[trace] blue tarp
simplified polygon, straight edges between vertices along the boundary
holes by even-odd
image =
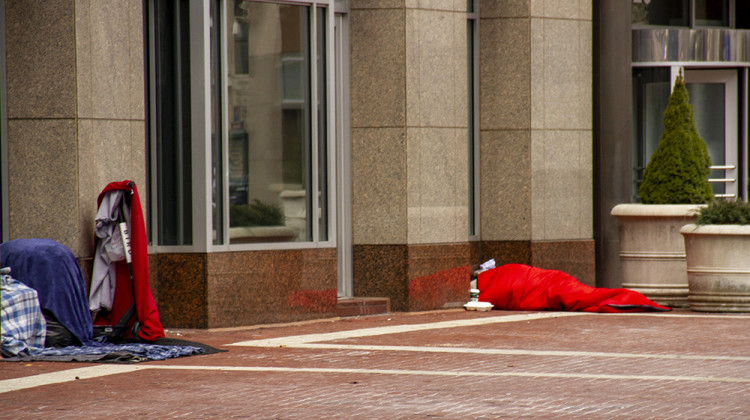
[[[41,308],[48,311],[82,343],[90,342],[93,337],[92,319],[88,307],[88,302],[85,282],[77,260],[71,251],[63,245],[51,239],[17,239],[0,244],[0,256],[2,260],[2,267],[10,267],[12,277],[37,291]]]

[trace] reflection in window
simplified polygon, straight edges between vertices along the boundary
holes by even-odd
[[[692,106],[694,119],[697,130],[707,146],[713,165],[725,165],[725,118],[725,92],[723,83],[687,83],[686,87],[689,93],[689,99]],[[725,183],[713,183],[714,194],[725,194]],[[724,178],[724,170],[712,170],[710,178]]]
[[[656,25],[663,26],[689,26],[688,4],[688,0],[633,0],[631,8],[632,20],[634,24]]]
[[[310,24],[314,11],[310,6],[229,0],[227,9],[229,26],[233,29],[227,33],[229,70],[226,89],[228,114],[223,122],[228,128],[229,209],[230,243],[326,240],[327,230],[326,196],[326,147],[327,141],[325,49],[325,8],[318,9],[315,31],[317,41],[312,43]],[[312,225],[314,205],[319,208],[320,235],[315,239]],[[317,53],[312,53],[313,45],[317,45]],[[316,72],[318,77],[315,84],[312,78]]]
[[[189,245],[193,244],[192,231],[192,211],[191,126],[189,7],[187,0],[172,1],[160,0],[153,3],[151,40],[150,44],[153,49],[154,86],[151,90],[152,116],[156,159],[158,234],[158,245]]]
[[[234,38],[234,70],[235,74],[245,74],[249,73],[248,41],[249,31],[249,24],[240,18],[235,18],[232,27],[232,34]],[[235,7],[237,11],[239,8]]]
[[[738,29],[750,29],[750,1],[737,1],[735,4],[735,27]]]
[[[470,236],[474,236],[478,234],[477,201],[476,187],[478,182],[478,162],[476,112],[475,106],[477,101],[476,94],[478,92],[477,81],[475,74],[477,59],[475,52],[476,40],[476,22],[478,13],[476,9],[475,0],[468,0],[467,5],[467,81],[468,119],[467,124],[468,128],[467,132],[469,173],[468,174],[468,189],[469,195],[468,200],[469,230],[468,232]]]
[[[223,200],[223,187],[224,183],[222,157],[223,159],[222,136],[222,123],[220,118],[222,111],[222,93],[220,87],[221,64],[220,59],[220,34],[222,30],[218,12],[219,8],[218,1],[210,1],[210,8],[210,76],[210,101],[211,109],[209,125],[210,126],[212,171],[211,176],[211,198],[212,202],[211,213],[212,227],[214,233],[213,244],[223,244],[223,226],[224,221]]]
[[[633,186],[634,202],[638,202],[637,193],[641,183],[644,169],[653,153],[657,148],[660,137],[664,130],[663,115],[666,109],[671,91],[670,74],[670,68],[635,68],[633,72],[633,134],[634,138],[633,163]]]
[[[323,241],[328,240],[328,187],[328,154],[327,149],[328,139],[327,89],[328,91],[326,66],[327,60],[326,51],[326,16],[324,8],[317,8],[316,33],[317,51],[316,55],[317,77],[317,133],[318,167],[317,204],[320,209],[318,220],[318,240]],[[311,210],[308,214],[312,214]]]
[[[698,27],[725,27],[748,28],[748,0],[632,0],[631,10],[632,24],[640,25]],[[734,23],[729,11],[733,10]]]
[[[694,26],[705,26],[728,27],[729,25],[728,0],[694,0],[695,9]]]

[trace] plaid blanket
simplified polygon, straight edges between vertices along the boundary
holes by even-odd
[[[159,360],[207,353],[206,349],[190,345],[173,345],[142,343],[125,343],[121,344],[105,343],[89,340],[81,346],[70,346],[59,348],[45,347],[46,331],[46,322],[40,307],[37,291],[8,275],[2,275],[0,293],[2,300],[1,328],[2,332],[2,361],[69,361],[92,362],[131,363],[153,360]]]
[[[1,361],[66,361],[89,362],[130,363],[158,360],[202,354],[207,352],[202,348],[192,346],[166,345],[143,343],[114,344],[108,343],[89,342],[81,346],[70,346],[59,348],[52,348],[34,349],[31,353],[3,359]]]
[[[46,323],[38,301],[37,291],[14,279],[9,275],[2,275],[0,282],[0,292],[2,307],[0,318],[2,342],[2,354],[11,356],[20,355],[26,355],[44,348],[46,333]]]

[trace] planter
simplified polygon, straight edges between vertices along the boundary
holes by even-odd
[[[681,229],[681,233],[684,237],[687,259],[687,272],[689,287],[688,301],[691,310],[707,312],[750,312],[750,240],[750,225],[700,225],[688,224]]]
[[[702,205],[667,205],[621,204],[613,208],[611,214],[617,218],[618,222],[622,276],[622,286],[642,293],[652,300],[662,305],[675,308],[688,308],[688,282],[684,241],[680,233],[682,226],[695,221],[695,214]]]

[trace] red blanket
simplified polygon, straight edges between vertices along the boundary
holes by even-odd
[[[496,309],[537,311],[541,310],[597,312],[623,312],[668,311],[671,309],[653,302],[640,293],[627,289],[597,288],[585,285],[570,275],[557,270],[547,270],[520,264],[507,264],[480,273],[476,284],[480,291],[479,301],[492,303]]]
[[[144,217],[142,211],[137,187],[128,180],[108,184],[98,197],[97,206],[101,205],[104,194],[111,190],[124,190],[132,193],[130,234],[131,238],[132,264],[132,280],[130,270],[125,261],[116,262],[116,285],[113,306],[111,312],[103,313],[99,312],[94,320],[94,325],[115,325],[125,313],[135,300],[137,318],[142,324],[138,336],[143,340],[152,341],[165,336],[164,330],[159,318],[158,310],[149,283],[149,274],[147,240]],[[128,326],[132,325],[133,320]]]

